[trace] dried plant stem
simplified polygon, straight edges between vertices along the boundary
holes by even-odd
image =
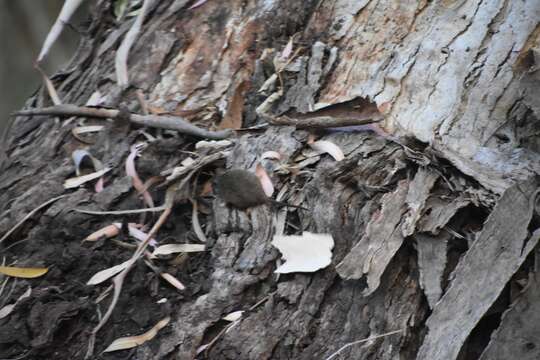
[[[69,196],[67,195],[62,195],[55,197],[45,202],[34,209],[29,213],[15,225],[6,233],[4,235],[1,239],[0,237],[0,243],[1,243],[5,240],[15,231],[27,220],[31,217],[37,212],[43,208],[56,201],[64,197]]]
[[[330,360],[336,356],[341,352],[350,346],[370,341],[376,339],[403,332],[403,329],[399,329],[401,330],[398,330],[382,334],[373,336],[368,338],[351,342],[346,344],[339,349],[328,357],[326,360]]]

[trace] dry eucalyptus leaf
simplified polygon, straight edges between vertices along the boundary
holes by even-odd
[[[43,80],[44,83],[50,98],[52,101],[54,105],[59,105],[63,104],[52,82],[46,74],[40,67],[40,66],[36,64],[35,68],[41,73]]]
[[[53,44],[59,36],[63,29],[65,24],[69,23],[71,17],[83,0],[66,0],[62,8],[60,13],[53,26],[47,35],[47,36],[37,59],[37,62],[41,62],[45,56],[46,56]]]
[[[236,311],[231,313],[230,313],[222,318],[222,319],[226,321],[233,322],[239,320],[242,316],[244,311]]]
[[[272,243],[282,254],[285,263],[277,268],[275,272],[280,273],[305,272],[313,272],[326,267],[331,263],[332,254],[332,250],[334,246],[334,240],[330,234],[318,234],[305,232],[301,235],[283,236],[274,236]]]
[[[198,216],[198,204],[196,200],[191,200],[192,202],[192,227],[197,237],[201,242],[206,243],[207,239],[201,227]]]
[[[101,283],[121,272],[123,270],[129,265],[130,261],[131,260],[128,260],[118,265],[116,265],[110,268],[100,271],[93,276],[92,277],[87,283],[87,285],[96,285]]]
[[[80,126],[73,129],[74,132],[78,134],[82,134],[92,132],[97,132],[102,131],[105,127],[102,125],[88,125],[86,126]]]
[[[22,278],[36,278],[42,276],[48,272],[48,268],[26,268],[18,267],[4,266],[0,266],[0,273],[13,277]]]
[[[64,188],[68,189],[73,188],[79,187],[81,185],[85,183],[99,178],[112,169],[107,167],[103,169],[86,175],[85,175],[72,178],[66,179],[64,183]]]
[[[171,284],[173,286],[179,290],[185,290],[185,286],[175,277],[172,275],[168,273],[161,273],[160,276],[165,280]]]
[[[160,255],[167,255],[175,253],[188,252],[200,252],[205,250],[205,245],[201,244],[166,244],[160,246],[156,248],[152,254],[153,257]]]
[[[135,21],[123,40],[116,53],[115,60],[115,67],[117,79],[117,83],[121,88],[125,88],[129,85],[128,70],[128,58],[131,47],[138,37],[141,28],[146,14],[154,0],[145,0]]]
[[[155,326],[145,333],[137,336],[124,337],[116,339],[103,351],[105,352],[109,352],[121,350],[128,349],[138,346],[152,339],[157,335],[158,331],[167,325],[170,321],[170,317],[166,317],[158,322]]]
[[[265,151],[261,156],[261,160],[266,159],[282,160],[281,159],[281,155],[279,152],[275,151]]]
[[[206,149],[218,149],[227,147],[232,145],[233,143],[232,141],[228,140],[200,140],[202,141],[198,141],[195,145],[195,150]]]

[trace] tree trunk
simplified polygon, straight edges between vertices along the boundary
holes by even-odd
[[[73,211],[77,208],[106,211],[144,207],[123,166],[134,143],[148,142],[135,166],[143,182],[191,158],[198,159],[225,148],[226,168],[254,169],[258,163],[265,168],[282,200],[307,207],[310,211],[261,206],[245,211],[233,209],[199,191],[222,164],[210,163],[193,179],[199,204],[198,219],[207,238],[207,251],[154,261],[159,271],[175,275],[187,288],[179,292],[139,260],[128,275],[111,319],[97,333],[94,354],[99,354],[116,338],[143,333],[168,315],[172,321],[151,340],[131,350],[132,359],[508,359],[540,358],[539,291],[536,248],[540,235],[536,214],[540,144],[539,97],[540,1],[299,1],[209,1],[192,9],[193,1],[154,1],[129,58],[129,88],[116,85],[114,54],[134,19],[115,21],[110,1],[96,2],[91,22],[71,65],[52,79],[64,103],[83,106],[96,91],[105,99],[100,105],[142,114],[144,105],[155,114],[172,114],[209,129],[236,129],[227,148],[195,147],[200,139],[175,132],[136,127],[116,118],[113,122],[90,118],[59,122],[54,116],[16,117],[8,137],[8,161],[0,178],[0,234],[5,234],[41,203],[63,194],[69,195],[38,211],[0,244],[7,265],[50,268],[44,277],[7,282],[0,305],[12,304],[30,286],[33,292],[0,321],[0,358],[13,358],[24,354],[33,359],[83,359],[90,335],[111,302],[111,294],[100,300],[109,283],[93,286],[85,284],[94,273],[128,260],[133,251],[117,244],[132,241],[124,231],[114,239],[80,243],[89,234],[113,222],[154,224],[158,216],[122,215],[100,216]],[[299,234],[305,231],[331,234],[335,243],[331,266],[313,273],[274,274],[280,254],[271,244],[274,234]],[[76,175],[71,153],[83,147],[108,167],[103,192],[85,184],[74,190],[63,188],[64,180]],[[161,244],[198,242],[190,201],[178,202],[156,238]],[[346,156],[340,161],[309,149],[313,137],[334,143]],[[71,130],[81,122],[106,125],[103,131],[75,138]],[[50,106],[44,89],[26,103],[30,109]],[[164,203],[164,186],[149,188],[157,205]],[[233,327],[223,317],[235,311],[245,311]],[[100,359],[126,358],[128,351],[101,354]],[[266,151],[279,151],[281,159],[261,158]]]

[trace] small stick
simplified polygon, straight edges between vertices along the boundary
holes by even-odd
[[[178,131],[178,132],[198,137],[212,139],[216,140],[228,138],[232,134],[232,130],[211,131],[201,128],[190,123],[181,117],[160,115],[147,115],[129,114],[129,119],[132,123],[144,126]],[[12,115],[23,116],[48,115],[51,116],[72,116],[102,118],[109,118],[116,119],[119,115],[121,110],[115,109],[98,108],[79,106],[68,104],[49,107],[23,110],[12,113]]]
[[[299,129],[319,129],[336,127],[340,127],[364,125],[380,122],[383,119],[373,119],[343,118],[338,118],[330,116],[320,116],[301,118],[293,118],[286,116],[275,117],[266,114],[268,122],[273,125],[287,125],[294,126]]]
[[[117,215],[136,214],[150,212],[159,212],[164,210],[167,208],[164,206],[161,206],[157,207],[138,209],[129,210],[107,211],[97,211],[81,209],[72,209],[75,211],[81,213],[93,215]]]

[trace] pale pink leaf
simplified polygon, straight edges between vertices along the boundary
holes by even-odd
[[[341,149],[335,144],[329,141],[321,140],[309,144],[313,150],[314,150],[320,153],[327,153],[333,157],[336,161],[340,161],[344,159],[344,155]]]
[[[94,232],[86,237],[83,241],[97,241],[102,238],[104,237],[106,238],[110,238],[118,235],[119,231],[119,226],[118,228],[115,224],[111,224]]]
[[[291,36],[289,41],[283,50],[281,54],[281,58],[284,60],[288,59],[292,53],[293,47],[293,37]]]
[[[142,231],[130,223],[128,227],[129,234],[133,237],[142,242],[143,241],[148,237],[148,234]],[[157,245],[157,241],[153,238],[149,240],[149,245],[153,247]]]
[[[136,144],[131,147],[131,151],[126,160],[125,167],[126,174],[132,178],[132,183],[135,189],[142,195],[146,205],[149,207],[154,207],[154,203],[152,198],[150,194],[145,187],[136,170],[135,164],[135,160],[139,153],[140,149],[144,144]]]
[[[265,193],[268,197],[271,197],[274,191],[274,187],[271,180],[263,166],[259,163],[258,163],[255,170],[255,173],[261,183],[263,189]]]

